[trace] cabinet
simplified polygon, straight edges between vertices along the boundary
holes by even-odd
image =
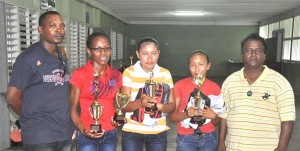
[[[86,51],[86,35],[87,31],[86,28],[86,24],[82,23],[78,23],[77,21],[72,21],[71,20],[70,25],[69,40],[70,38],[69,61],[71,70],[73,70],[79,67],[85,66],[87,58]]]
[[[5,21],[4,21],[6,25],[5,29],[6,31],[6,40],[5,38],[6,44],[7,57],[8,75],[12,74],[11,73],[13,64],[14,63],[16,58],[21,52],[32,44],[38,41],[39,38],[38,33],[37,26],[38,28],[38,16],[39,16],[38,12],[34,11],[24,8],[4,3],[2,3],[4,7]]]

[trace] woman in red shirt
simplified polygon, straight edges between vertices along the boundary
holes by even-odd
[[[108,36],[103,33],[92,33],[87,40],[87,52],[91,59],[82,67],[75,70],[70,81],[71,85],[71,98],[70,112],[73,123],[78,128],[77,139],[77,151],[83,151],[87,150],[91,151],[104,150],[108,150],[115,151],[117,140],[117,131],[116,126],[112,125],[111,120],[115,112],[114,105],[114,97],[119,90],[122,84],[122,74],[116,69],[111,68],[108,64],[111,52],[111,44]],[[90,106],[95,101],[101,105],[101,113],[99,120],[97,120],[101,126],[99,131],[95,131],[91,130],[91,124],[95,121],[92,117],[90,111],[91,110]],[[81,106],[79,112],[78,110],[77,105]]]
[[[211,109],[214,107],[216,108],[216,112],[222,110],[224,105],[224,101],[220,95],[220,87],[214,82],[206,78],[206,73],[210,68],[210,64],[208,56],[204,51],[194,51],[191,55],[189,59],[189,68],[191,76],[178,81],[175,85],[174,90],[175,97],[176,103],[176,110],[170,116],[170,122],[177,122],[178,137],[177,140],[177,151],[197,151],[204,150],[215,151],[217,144],[217,134],[215,131],[215,125],[218,125],[220,119],[216,113]],[[199,81],[200,83],[200,88],[201,96],[199,100],[204,100],[203,107],[206,107],[203,109],[196,109],[192,102],[195,101],[199,91]],[[194,124],[197,122],[191,122],[194,115],[202,115],[202,120],[204,121],[199,120],[198,124]],[[201,79],[195,80],[200,74],[202,77]]]

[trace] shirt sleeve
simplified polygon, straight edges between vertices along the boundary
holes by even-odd
[[[174,87],[174,96],[177,98],[181,98],[180,84],[180,83],[177,82]]]
[[[295,113],[295,103],[294,94],[291,86],[287,80],[283,77],[285,80],[284,79],[284,84],[283,89],[277,92],[279,93],[277,98],[278,108],[280,119],[282,121],[295,121],[296,116]]]
[[[70,80],[70,84],[71,84],[79,88],[83,87],[82,86],[82,83],[80,77],[81,74],[78,69],[74,71],[72,75]]]
[[[221,94],[223,97],[225,104],[225,108],[226,106],[225,112],[224,112],[218,116],[224,119],[227,119],[227,117],[229,110],[229,106],[230,102],[228,90],[226,86],[227,86],[227,84],[226,79],[222,86],[221,93]]]
[[[131,87],[132,85],[132,78],[130,74],[130,72],[127,68],[123,73],[122,81],[123,85],[124,86]]]
[[[24,57],[25,56],[21,56],[22,54],[21,54],[16,60],[13,66],[13,68],[12,73],[10,77],[9,86],[15,87],[23,90],[27,88],[30,84],[31,81],[30,81],[34,74],[33,70],[29,63],[28,63]]]
[[[174,88],[173,80],[170,72],[168,71],[167,70],[165,82],[171,87],[169,88]]]

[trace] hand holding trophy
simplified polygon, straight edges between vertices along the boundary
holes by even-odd
[[[115,98],[116,104],[117,109],[113,119],[117,124],[125,124],[126,122],[125,117],[122,111],[123,108],[128,104],[130,100],[130,96],[124,93],[117,93]]]
[[[92,104],[90,106],[89,110],[90,114],[92,117],[94,121],[90,126],[91,131],[94,133],[102,133],[101,126],[101,124],[97,121],[99,120],[101,116],[103,111],[103,107],[98,101],[98,92],[99,94],[98,85],[98,74],[95,74],[94,76],[93,87],[95,88],[94,93],[94,100]]]
[[[205,101],[201,96],[201,87],[205,79],[205,77],[200,73],[198,76],[194,77],[193,82],[194,80],[194,82],[198,87],[198,91],[196,95],[194,97],[194,102],[193,100],[192,106],[198,110],[198,111],[202,109],[204,109],[205,105]],[[190,122],[194,124],[198,124],[200,126],[204,124],[205,123],[205,119],[202,119],[202,116],[197,114],[195,115],[191,118]]]
[[[154,75],[153,72],[149,72],[150,78],[150,79],[146,81],[145,86],[145,91],[147,96],[151,97],[155,97],[156,93],[157,85],[153,80],[154,79],[152,79]],[[157,104],[155,103],[151,103],[154,104],[150,107],[145,107],[145,111],[148,112],[153,112],[158,111]],[[148,103],[150,103],[149,101]]]

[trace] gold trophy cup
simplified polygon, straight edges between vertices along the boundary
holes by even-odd
[[[192,106],[196,108],[197,110],[204,109],[205,105],[205,100],[202,99],[200,89],[201,91],[201,87],[205,78],[201,73],[196,77],[195,76],[193,80],[194,82],[198,87],[198,91],[196,95],[194,97],[194,101],[192,102]],[[203,125],[205,121],[206,120],[201,118],[203,117],[200,115],[196,115],[191,118],[190,122],[194,124]]]
[[[98,121],[100,118],[102,114],[103,110],[103,108],[99,102],[95,101],[90,105],[90,110],[89,110],[91,115],[94,120],[94,121],[90,126],[90,127],[94,134],[95,133],[100,133],[102,132],[101,128],[101,124]]]
[[[123,108],[128,104],[130,100],[130,96],[124,93],[117,93],[115,98],[117,109],[113,119],[116,123],[120,124],[124,124],[125,122],[125,117],[122,111]]]
[[[100,118],[102,114],[103,110],[103,106],[97,101],[98,99],[98,82],[96,79],[93,84],[95,87],[94,96],[94,100],[92,104],[90,105],[89,110],[91,116],[94,120],[94,122],[90,125],[90,129],[94,132],[92,133],[101,133],[102,131],[101,129],[101,125],[98,121]],[[98,74],[97,74],[93,76],[95,77],[93,78],[97,78]]]
[[[149,72],[150,78],[151,79],[147,80],[145,84],[146,84],[145,88],[147,96],[152,97],[154,97],[156,95],[156,91],[157,85],[153,80],[154,79],[152,79],[154,75],[153,72]],[[150,107],[145,107],[145,111],[148,112],[153,112],[158,111],[158,109],[156,103],[155,103]]]

